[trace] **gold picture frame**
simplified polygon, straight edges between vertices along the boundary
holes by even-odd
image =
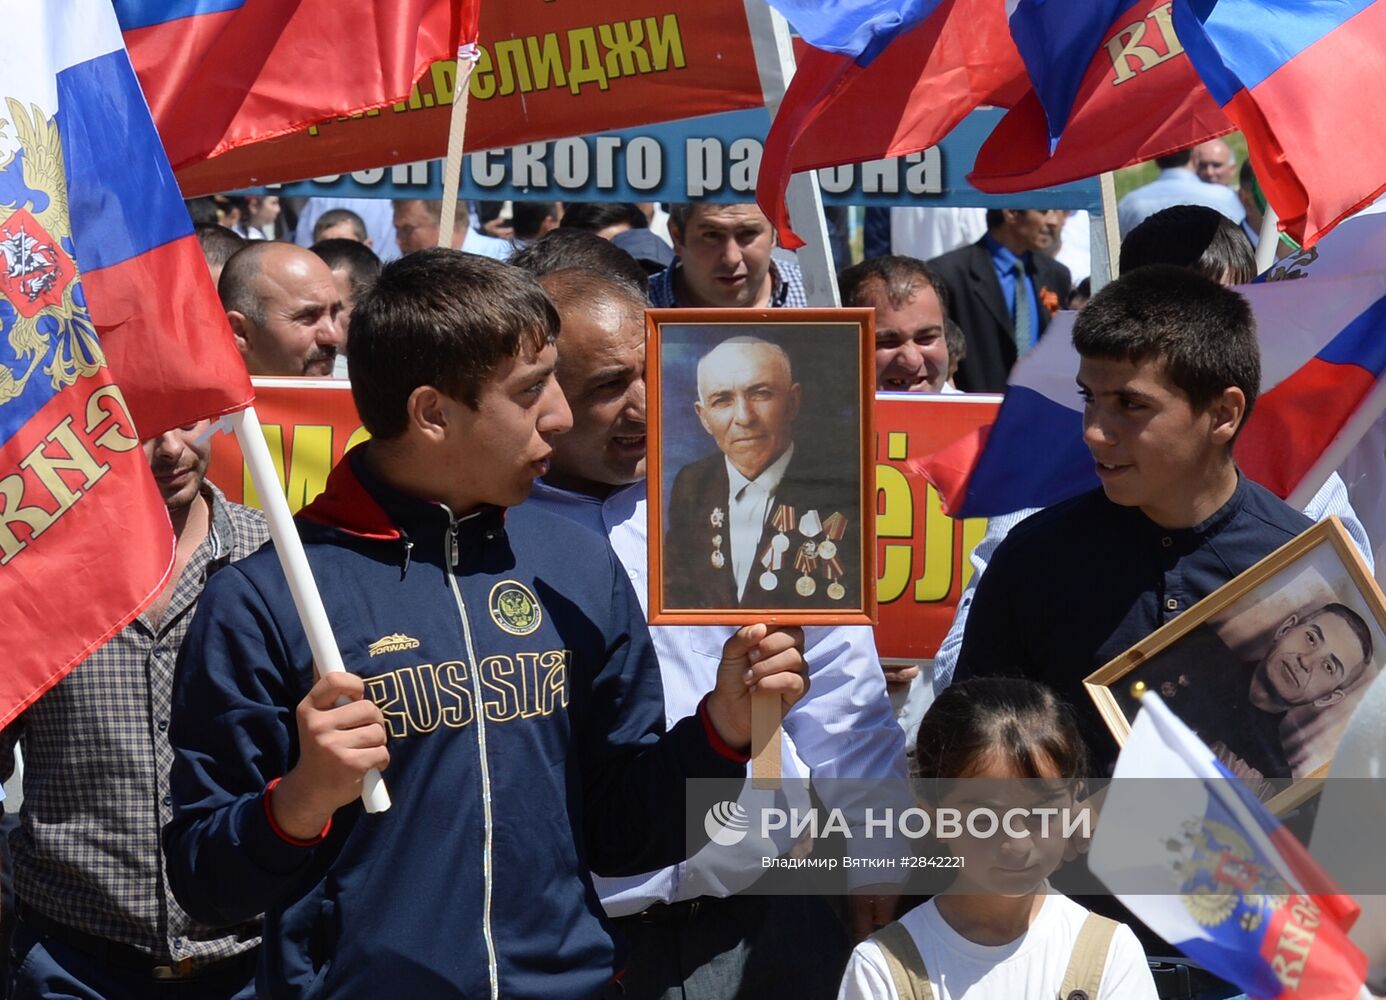
[[[875,586],[874,309],[652,309],[647,311],[646,372],[650,624],[876,624]],[[749,445],[713,415],[721,397],[749,398],[740,389],[702,400],[699,378],[703,358],[735,337],[764,342],[790,365],[794,414],[787,429],[781,416],[767,415],[771,445],[764,426],[749,427]],[[749,469],[756,484],[773,483],[761,518],[736,520],[729,490],[739,468]],[[731,359],[733,382],[746,388],[735,366],[750,355],[740,348],[717,355]],[[788,434],[793,449],[778,451]],[[737,417],[753,423],[761,417]]]
[[[1247,782],[1273,812],[1284,813],[1317,792],[1354,707],[1386,661],[1386,600],[1351,538],[1335,516],[1308,529],[1086,678],[1084,684],[1110,731],[1124,747],[1142,694],[1152,689],[1205,741],[1228,769]]]

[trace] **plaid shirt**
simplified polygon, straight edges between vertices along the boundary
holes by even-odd
[[[11,837],[17,897],[44,916],[91,935],[132,946],[164,961],[213,962],[248,950],[258,945],[259,921],[232,928],[209,928],[193,922],[174,899],[167,884],[160,833],[172,814],[168,785],[172,756],[167,734],[175,661],[209,573],[256,550],[269,536],[262,513],[227,501],[217,488],[205,482],[202,492],[212,503],[212,529],[182,571],[164,615],[156,625],[142,614],[45,694],[0,735],[0,773],[7,777],[14,771],[14,742],[22,740],[25,761],[21,826]]]
[[[794,262],[771,259],[769,273],[773,284],[769,308],[804,308],[808,306],[807,296],[799,266]],[[653,308],[672,308],[683,305],[676,301],[676,273],[682,266],[681,260],[676,259],[670,267],[652,276],[649,283],[648,298]]]

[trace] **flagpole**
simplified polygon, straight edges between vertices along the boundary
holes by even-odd
[[[439,227],[438,246],[451,248],[453,243],[459,191],[468,103],[470,78],[478,57],[477,45],[469,43],[460,47],[457,54],[457,69],[446,159],[443,168],[443,201]]]
[[[1271,205],[1267,204],[1264,213],[1256,250],[1256,274],[1264,273],[1274,263],[1279,238],[1278,225],[1278,216],[1275,210]]]
[[[836,307],[841,305],[817,172],[805,171],[792,174],[786,192],[785,199],[795,230],[806,242],[797,252],[809,306]],[[775,117],[796,67],[788,24],[781,13],[762,0],[746,0],[745,9],[765,105],[771,120]]]
[[[316,668],[322,674],[345,671],[345,666],[285,497],[278,479],[255,409],[248,407],[229,416],[268,523],[275,549],[289,586],[295,608],[306,633]],[[391,801],[380,772],[372,768],[363,778],[361,798],[367,813],[378,813],[390,809]]]
[[[1090,289],[1095,295],[1104,285],[1118,277],[1119,245],[1119,234],[1115,191],[1114,172],[1102,172],[1099,179],[1102,211],[1100,221],[1094,220],[1090,223],[1092,273]]]

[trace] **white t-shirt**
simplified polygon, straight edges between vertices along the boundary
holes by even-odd
[[[1018,939],[1001,946],[981,946],[962,937],[941,916],[933,899],[907,913],[901,920],[921,953],[936,1000],[1051,1000],[1058,995],[1078,934],[1089,911],[1061,894],[1050,892],[1030,929]],[[1143,951],[1130,928],[1122,924],[1113,936],[1097,1000],[1156,1000],[1156,989]],[[866,941],[856,947],[846,969],[838,1000],[900,1000],[881,951],[874,941]]]

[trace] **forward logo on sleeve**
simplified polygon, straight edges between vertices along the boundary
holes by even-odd
[[[406,651],[420,647],[420,641],[402,633],[394,633],[383,637],[368,645],[368,652],[370,657],[395,652]]]
[[[506,580],[495,585],[489,594],[488,605],[491,616],[496,625],[504,631],[515,636],[527,636],[536,631],[542,622],[542,609],[533,592],[521,582]]]

